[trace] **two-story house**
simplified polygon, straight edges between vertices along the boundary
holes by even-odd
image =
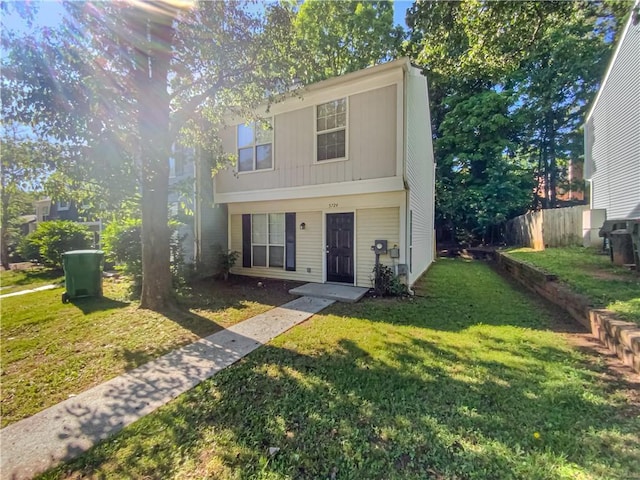
[[[607,219],[631,219],[640,218],[640,1],[636,0],[627,23],[619,41],[599,90],[585,121],[585,176],[591,183],[590,207],[605,213]],[[600,227],[604,219],[602,215],[595,227]]]
[[[225,152],[237,155],[236,166],[218,172],[214,178],[214,201],[218,208],[212,217],[218,218],[218,225],[209,228],[201,222],[197,228],[202,238],[215,231],[221,245],[220,235],[226,235],[226,247],[241,254],[231,273],[318,283],[332,282],[371,287],[377,244],[380,262],[391,267],[410,285],[429,267],[434,257],[434,163],[426,77],[405,58],[394,61],[307,86],[258,114],[261,120],[249,123],[237,118],[220,134]],[[200,241],[202,248],[210,242]]]
[[[101,220],[92,218],[80,213],[78,206],[74,202],[68,201],[53,201],[48,197],[34,201],[35,213],[35,222],[29,227],[29,231],[33,231],[37,227],[38,223],[51,220],[65,220],[77,222],[87,226],[89,230],[93,235],[93,244],[97,249],[101,243],[101,236],[103,225]]]

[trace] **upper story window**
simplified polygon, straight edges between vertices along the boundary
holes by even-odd
[[[247,172],[251,171],[273,169],[273,129],[271,120],[267,119],[249,123],[250,124],[238,125],[237,132],[238,172]]]
[[[70,202],[60,201],[59,201],[57,205],[57,210],[60,211],[65,211],[69,210],[70,206]]]
[[[326,103],[317,106],[316,113],[317,156],[317,161],[321,161],[346,158],[346,141],[347,119],[347,99],[343,98]]]

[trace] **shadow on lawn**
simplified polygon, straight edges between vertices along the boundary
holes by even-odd
[[[548,351],[539,354],[553,353],[553,359],[526,357],[514,365],[460,355],[420,338],[413,342],[384,342],[385,356],[364,350],[351,340],[342,340],[330,350],[307,356],[285,348],[267,346],[184,395],[179,401],[148,417],[71,465],[59,469],[62,475],[109,473],[113,476],[168,478],[178,473],[177,468],[192,459],[195,476],[213,478],[253,478],[270,473],[275,478],[383,478],[560,478],[569,471],[626,479],[640,461],[637,448],[623,443],[620,435],[635,436],[639,425],[621,406],[616,407],[589,371],[571,367],[575,360],[570,352]],[[271,459],[267,453],[270,446],[281,450]],[[565,369],[565,374],[558,374],[556,368]]]
[[[129,303],[116,300],[104,296],[100,297],[88,297],[74,298],[70,300],[70,303],[82,311],[85,315],[101,311],[111,310],[128,307]]]

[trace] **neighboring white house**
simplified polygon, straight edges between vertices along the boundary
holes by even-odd
[[[585,122],[585,177],[591,181],[590,209],[606,210],[606,218],[611,219],[640,218],[640,1],[637,0],[616,49],[599,91]]]
[[[306,86],[259,115],[263,120],[246,124],[238,118],[220,133],[224,150],[237,155],[237,165],[218,172],[214,179],[214,200],[226,220],[210,227],[198,226],[198,231],[226,232],[227,248],[241,254],[231,273],[246,275],[322,283],[333,282],[370,287],[375,258],[374,243],[383,246],[380,262],[391,267],[410,285],[429,267],[434,257],[434,163],[426,78],[405,58]]]

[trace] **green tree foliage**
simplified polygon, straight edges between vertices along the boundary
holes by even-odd
[[[135,297],[139,297],[143,277],[142,256],[142,224],[141,219],[127,218],[114,220],[107,225],[102,234],[102,241],[106,261],[115,264],[117,269],[133,278],[132,291]],[[183,286],[186,273],[182,258],[182,240],[177,234],[179,223],[172,221],[169,225],[171,233],[170,241],[172,285],[177,288]]]
[[[91,234],[86,226],[77,222],[57,220],[40,223],[37,229],[26,237],[21,247],[21,254],[24,258],[28,258],[37,250],[40,259],[47,265],[56,268],[62,268],[62,253],[69,251],[87,249],[91,247]]]
[[[437,202],[436,221],[438,230],[451,232],[488,240],[502,221],[532,208],[557,206],[556,187],[564,181],[568,163],[581,161],[582,141],[580,122],[604,72],[614,37],[629,6],[623,2],[487,2],[478,0],[416,2],[406,15],[411,34],[404,48],[423,69],[429,81],[431,108],[437,167]]]
[[[31,139],[25,136],[16,125],[4,124],[2,129],[3,135],[0,156],[1,165],[0,172],[0,227],[1,237],[0,241],[1,263],[4,268],[9,269],[9,250],[16,242],[19,231],[19,219],[21,215],[33,213],[33,205],[29,205],[29,192],[37,191],[41,188],[47,174],[51,171],[53,160],[58,153],[54,146],[48,143]]]
[[[118,266],[125,274],[129,275],[141,281],[142,275],[142,266],[141,219],[128,219],[120,221],[114,221],[108,224],[103,231],[102,236],[102,245],[105,252],[105,260]]]
[[[306,84],[358,70],[387,61],[396,57],[402,41],[404,33],[402,29],[393,25],[393,1],[335,1],[307,0],[300,6],[293,22],[294,33],[293,40],[297,54],[295,71],[299,79]]]
[[[289,57],[282,55],[282,39],[289,27],[290,16],[278,4],[268,7],[268,15],[262,18],[251,13],[245,2],[215,2],[201,1],[189,6],[172,2],[98,2],[66,3],[70,18],[61,31],[25,38],[3,36],[3,46],[11,53],[3,83],[3,112],[7,117],[29,124],[41,135],[55,138],[72,152],[58,169],[80,184],[104,186],[107,192],[124,186],[129,195],[141,192],[143,286],[141,304],[143,308],[161,309],[172,302],[168,216],[167,206],[170,150],[173,144],[181,142],[197,148],[213,162],[220,149],[214,133],[223,124],[222,113],[237,105],[237,113],[246,114],[258,103],[267,100],[266,92],[277,93],[286,88],[290,68]],[[20,65],[19,59],[25,59],[26,67]]]

